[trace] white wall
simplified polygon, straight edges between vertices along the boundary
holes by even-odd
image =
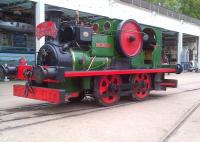
[[[95,14],[105,16],[112,18],[126,19],[130,19],[130,18],[134,19],[140,23],[154,26],[164,28],[170,30],[184,33],[199,36],[200,34],[200,27],[197,25],[190,23],[165,16],[149,10],[140,8],[136,6],[121,2],[118,0],[66,0],[42,0],[47,4],[48,4],[66,8]]]
[[[31,1],[43,3],[56,6],[80,11],[105,16],[112,18],[124,19],[134,19],[140,23],[143,24],[151,25],[156,27],[160,27],[166,29],[174,31],[181,33],[180,35],[184,33],[187,34],[194,35],[200,37],[200,26],[195,24],[186,22],[182,20],[179,20],[159,14],[155,12],[132,5],[128,4],[129,3],[124,3],[118,0],[33,0]],[[178,62],[180,62],[180,55],[182,48],[182,40],[180,37],[179,40],[178,53],[179,57]],[[200,61],[200,56],[198,56],[199,60]],[[198,46],[198,51],[200,50]],[[40,9],[40,13],[42,12]],[[200,54],[200,52],[197,53]],[[199,42],[200,44],[200,39]],[[199,63],[200,66],[200,62]]]
[[[35,7],[36,11],[35,16],[36,14],[35,18],[36,17],[35,21],[36,25],[37,25],[45,21],[45,6],[44,1],[38,1],[36,4],[36,9]],[[43,36],[39,41],[36,37],[36,52],[38,52],[41,46],[44,45],[45,41],[45,39]]]

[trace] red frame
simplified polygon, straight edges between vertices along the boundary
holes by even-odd
[[[166,68],[162,68],[164,69],[139,69],[123,70],[109,70],[93,71],[77,71],[65,72],[64,77],[68,78],[75,77],[83,77],[94,76],[111,75],[120,75],[133,74],[150,73],[175,73],[176,71],[176,69]]]
[[[51,103],[59,104],[70,98],[74,98],[78,96],[79,94],[79,92],[71,92],[69,95],[65,94],[64,90],[58,89],[47,88],[39,87],[32,87],[33,92],[29,90],[27,94],[25,94],[25,90],[27,86],[23,85],[14,85],[13,88],[13,95],[15,96],[28,98],[33,99],[50,102]],[[67,78],[80,77],[102,76],[111,75],[117,75],[136,74],[143,74],[150,73],[148,74],[157,73],[164,73],[168,72],[172,73],[176,72],[176,69],[166,68],[161,68],[159,69],[141,69],[121,70],[112,70],[92,71],[77,71],[65,72],[63,77]],[[17,78],[23,80],[23,79],[27,80],[26,79],[24,76],[24,71],[26,70],[30,70],[33,68],[30,66],[18,66]],[[161,86],[170,87],[175,87],[176,85],[176,83],[170,82],[165,83],[165,82],[160,84]],[[45,82],[52,82],[57,83],[60,82],[56,80],[46,79]],[[31,78],[34,79],[34,77]]]
[[[108,70],[90,71],[68,71],[64,73],[64,77],[66,78],[79,77],[89,77],[94,76],[111,75],[118,75],[135,74],[141,74],[146,73],[150,74],[155,73],[175,73],[176,71],[176,69],[168,68],[161,68],[159,69],[137,69],[119,70]],[[25,78],[24,73],[25,70],[31,70],[32,68],[32,66],[19,66],[17,67],[18,69],[17,75],[16,77],[21,80],[25,80],[28,78]],[[57,80],[49,79],[45,79],[44,82],[56,83],[60,82]],[[32,77],[32,80],[34,80],[34,77]],[[43,67],[46,68],[46,66]]]
[[[176,87],[178,85],[175,83],[160,83],[160,86],[169,87]]]

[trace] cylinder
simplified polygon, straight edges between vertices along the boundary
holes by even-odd
[[[57,74],[57,70],[56,67],[49,67],[45,68],[41,66],[38,66],[34,68],[33,73],[34,78],[36,83],[40,84],[46,79],[55,79]]]

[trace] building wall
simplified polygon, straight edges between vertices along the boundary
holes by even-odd
[[[45,0],[41,0],[39,1],[44,1],[45,4],[53,5],[57,6],[85,12],[92,13],[99,15],[106,16],[111,18],[126,19],[130,19],[130,18],[134,19],[140,23],[154,26],[159,27],[170,30],[184,33],[193,35],[200,36],[200,29],[199,25],[194,25],[196,24],[186,22],[183,20],[179,20],[169,17],[160,14],[146,9],[143,9],[139,7],[125,3],[118,0],[101,0],[97,2],[93,0],[61,0],[53,1]]]
[[[168,30],[175,31],[179,33],[178,44],[178,63],[181,63],[181,54],[183,46],[183,34],[188,34],[196,36],[199,38],[200,36],[200,26],[196,24],[190,23],[183,20],[185,19],[173,19],[175,18],[165,16],[154,11],[152,11],[122,2],[118,0],[101,0],[97,2],[98,1],[92,0],[55,0],[57,1],[49,0],[31,0],[39,3],[37,4],[36,9],[36,17],[39,17],[35,20],[38,21],[35,23],[39,23],[44,21],[44,18],[41,17],[41,15],[44,16],[44,4],[47,4],[56,6],[70,9],[77,10],[84,12],[92,13],[98,15],[106,16],[111,18],[124,19],[134,19],[140,23],[143,24],[151,25],[157,27],[163,28]],[[45,41],[43,40],[35,42],[37,43],[37,52],[39,49],[41,44],[38,44]],[[198,55],[199,67],[200,65],[200,56]],[[200,51],[200,48],[198,47],[197,51]]]

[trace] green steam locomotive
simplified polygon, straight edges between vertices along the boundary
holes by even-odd
[[[121,98],[119,97],[128,96],[132,100],[142,101],[148,97],[151,90],[166,90],[167,87],[177,87],[177,80],[169,79],[165,79],[165,73],[176,73],[178,74],[182,72],[182,67],[179,65],[165,65],[161,64],[162,40],[162,33],[160,29],[148,26],[140,26],[135,20],[129,19],[124,21],[116,19],[102,18],[92,19],[92,26],[82,24],[72,21],[60,23],[56,23],[49,21],[42,23],[37,26],[36,35],[38,39],[44,36],[48,39],[40,49],[37,56],[37,64],[33,66],[23,65],[12,67],[0,66],[0,76],[13,76],[18,79],[27,81],[26,85],[13,85],[14,96],[23,97],[45,101],[58,104],[68,101],[74,102],[83,100],[85,96],[89,95],[94,98],[102,106],[109,106],[117,104]]]

